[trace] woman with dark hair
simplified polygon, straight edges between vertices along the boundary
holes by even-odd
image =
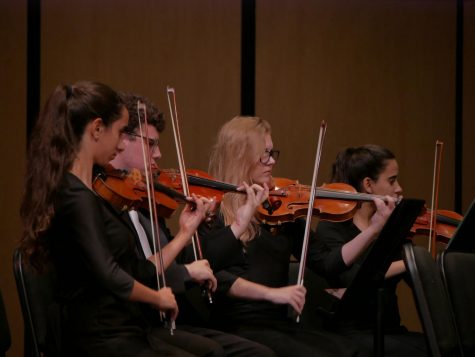
[[[398,181],[399,170],[395,156],[389,149],[375,145],[366,145],[359,147],[345,149],[338,154],[332,169],[332,182],[340,182],[350,184],[359,192],[392,197],[393,201],[386,205],[380,200],[361,203],[352,219],[344,222],[319,221],[316,232],[317,242],[316,268],[318,273],[326,279],[337,295],[345,289],[352,280],[373,243],[377,238],[394,207],[394,201],[401,197],[402,189]],[[396,286],[402,278],[405,271],[404,262],[396,256],[385,276],[383,309],[385,341],[385,356],[425,355],[425,342],[422,335],[408,332],[405,327],[401,326],[396,293]],[[331,322],[331,328],[337,332],[353,339],[358,343],[371,349],[373,345],[373,338],[376,316],[376,291],[366,291],[367,297],[365,304],[360,302],[352,308],[345,309],[348,313]]]
[[[269,190],[273,185],[272,171],[280,152],[273,147],[270,123],[255,117],[236,117],[223,125],[219,132],[210,159],[210,174],[219,180],[246,187],[247,195],[226,192],[221,203],[218,217],[211,228],[202,227],[201,235],[204,253],[214,268],[219,266],[223,269],[215,273],[219,283],[212,308],[212,321],[215,327],[268,346],[279,356],[354,356],[359,352],[350,340],[330,333],[302,328],[287,315],[289,306],[300,315],[305,303],[306,288],[300,285],[288,285],[291,254],[299,259],[305,225],[303,221],[285,223],[274,228],[258,222],[255,215],[257,207],[267,198]],[[308,266],[312,267],[312,248],[316,242],[311,238]]]
[[[155,268],[151,260],[140,261],[136,256],[134,249],[134,236],[127,224],[120,219],[115,209],[96,195],[92,189],[93,165],[105,165],[122,150],[122,134],[128,123],[128,113],[120,96],[106,85],[93,82],[79,82],[73,85],[62,85],[57,87],[49,98],[40,116],[29,147],[25,193],[21,208],[23,231],[20,247],[31,267],[41,271],[48,260],[52,262],[58,278],[58,301],[61,331],[61,356],[131,356],[190,355],[183,351],[152,343],[148,336],[153,333],[141,311],[139,303],[147,303],[174,319],[179,311],[174,296],[169,288],[153,289],[148,286],[157,286]],[[186,211],[188,233],[191,235],[203,218],[208,205],[195,198],[197,209]]]

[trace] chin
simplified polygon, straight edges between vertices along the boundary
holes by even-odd
[[[265,184],[263,183],[267,184],[268,187],[271,187],[273,181],[272,180],[272,176],[267,176],[269,177],[262,178],[258,183],[262,186]]]

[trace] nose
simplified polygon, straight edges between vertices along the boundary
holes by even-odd
[[[157,145],[153,150],[152,154],[152,158],[156,160],[159,160],[162,156],[159,146]]]
[[[403,190],[399,183],[400,182],[396,182],[395,192],[398,196],[402,194]]]
[[[276,163],[276,161],[272,155],[271,157],[270,155],[269,160],[266,165],[270,166],[274,166]]]
[[[124,151],[125,147],[124,140],[125,136],[123,135],[121,135],[117,146],[117,149],[119,153],[123,151]]]

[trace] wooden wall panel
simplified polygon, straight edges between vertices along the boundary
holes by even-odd
[[[257,114],[273,123],[275,146],[282,150],[278,171],[281,175],[297,177],[306,182],[310,182],[319,123],[324,119],[329,123],[319,182],[329,180],[331,162],[341,148],[369,143],[381,144],[393,150],[400,164],[400,180],[406,196],[430,199],[435,142],[438,138],[446,143],[442,170],[440,206],[453,209],[454,173],[453,157],[454,153],[455,7],[454,1],[360,1],[261,0],[257,5],[257,51],[256,100]]]
[[[108,83],[116,89],[137,92],[149,97],[169,116],[166,98],[166,85],[174,86],[177,92],[178,109],[180,115],[185,159],[189,167],[207,168],[209,148],[219,125],[240,111],[240,38],[241,28],[240,1],[235,0],[223,2],[218,0],[164,0],[160,1],[146,0],[108,0],[102,1],[86,0],[70,1],[67,7],[62,0],[43,0],[43,7],[42,98],[48,94],[57,83],[72,82],[81,79],[93,79]],[[177,167],[171,124],[162,139],[163,165]]]
[[[6,356],[22,356],[23,327],[17,292],[12,271],[12,253],[21,234],[19,215],[19,209],[23,186],[26,138],[26,0],[15,1],[7,0],[0,0],[0,41],[2,48],[0,56],[0,129],[2,136],[0,143],[1,163],[2,167],[0,175],[0,205],[2,209],[0,217],[0,287],[3,296],[12,337],[12,345]]]

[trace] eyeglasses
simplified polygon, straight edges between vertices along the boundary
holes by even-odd
[[[136,133],[126,131],[125,134],[136,137],[141,138],[147,141],[149,146],[150,150],[153,151],[157,148],[158,148],[159,143],[159,139],[154,139],[148,138]]]
[[[280,151],[278,150],[272,150],[274,149],[268,150],[266,149],[264,153],[260,156],[260,162],[265,165],[269,163],[271,157],[276,161],[278,160],[280,153]]]

